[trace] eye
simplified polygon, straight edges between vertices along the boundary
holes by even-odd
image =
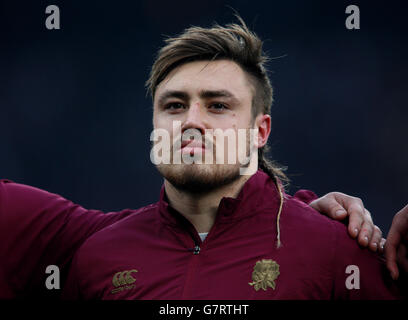
[[[214,103],[209,106],[209,109],[211,109],[217,112],[221,112],[225,110],[226,109],[228,109],[226,105],[222,103]]]
[[[186,107],[181,103],[177,102],[173,103],[170,103],[165,106],[165,110],[173,111],[183,109]]]

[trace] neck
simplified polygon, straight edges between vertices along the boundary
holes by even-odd
[[[165,180],[165,188],[167,197],[171,206],[179,212],[192,223],[198,233],[209,232],[214,223],[220,202],[223,197],[229,197],[236,198],[247,180],[252,176],[249,175],[244,175],[230,184],[218,188],[205,193],[190,193],[176,188],[167,180]]]

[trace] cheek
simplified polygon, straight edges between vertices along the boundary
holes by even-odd
[[[159,113],[154,113],[153,118],[153,125],[155,129],[157,128],[161,128],[166,129],[171,128],[171,121],[169,121],[169,119]]]
[[[248,128],[252,127],[252,116],[251,111],[250,109],[246,109],[244,110],[240,110],[237,112],[233,112],[231,117],[232,123],[234,123],[235,124],[237,129],[244,128]]]
[[[251,118],[250,117],[242,116],[237,116],[234,118],[233,125],[234,129],[244,129],[251,128],[252,126]]]
[[[235,129],[239,128],[239,118],[236,113],[231,113],[233,114],[228,115],[228,117],[221,117],[217,119],[213,123],[212,127],[215,128],[224,129],[222,130],[231,129],[231,128],[235,130]]]

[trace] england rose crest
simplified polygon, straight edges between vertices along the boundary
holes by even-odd
[[[276,286],[275,281],[280,274],[279,270],[279,266],[276,262],[271,259],[262,259],[261,261],[257,261],[254,267],[252,275],[252,282],[248,283],[251,287],[252,285],[257,292],[261,287],[265,292],[268,287],[275,289]]]

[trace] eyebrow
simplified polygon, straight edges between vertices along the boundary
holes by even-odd
[[[168,90],[170,91],[166,91],[162,94],[160,96],[158,100],[158,105],[162,105],[164,102],[166,100],[170,98],[178,98],[182,100],[187,100],[189,99],[189,95],[186,93],[182,91],[172,90]]]
[[[212,98],[216,98],[223,97],[227,98],[236,99],[237,100],[234,95],[230,92],[226,90],[203,90],[205,91],[201,91],[199,95],[201,99]]]
[[[199,92],[199,97],[203,99],[216,98],[223,98],[221,97],[227,98],[233,100],[233,102],[237,102],[239,101],[230,91],[226,90],[203,90]],[[162,105],[167,98],[178,98],[184,100],[188,100],[191,98],[190,97],[186,92],[177,90],[169,90],[161,94],[158,100],[158,105]]]

